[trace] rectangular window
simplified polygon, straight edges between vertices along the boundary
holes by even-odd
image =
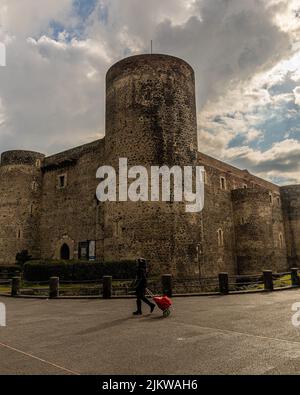
[[[78,249],[78,258],[81,259],[88,259],[89,247],[89,242],[87,241],[83,241],[85,242],[79,242]]]
[[[280,197],[278,197],[276,198],[277,204],[277,206],[280,207]]]
[[[59,179],[59,185],[62,189],[65,185],[65,176],[60,176]]]
[[[66,174],[62,174],[57,177],[57,187],[58,189],[62,189],[66,187],[67,183],[67,176]]]

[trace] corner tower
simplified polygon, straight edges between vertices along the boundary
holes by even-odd
[[[41,165],[44,155],[36,152],[28,151],[8,151],[1,154],[0,175],[0,265],[9,264],[14,264],[17,253],[23,250],[28,250],[29,254],[37,258],[39,254],[39,225],[41,182]]]
[[[283,222],[282,210],[280,205],[273,203],[268,190],[264,190],[252,188],[240,189],[236,189],[231,192],[233,206],[236,243],[237,269],[237,274],[256,274],[267,268],[271,268],[275,271],[280,272],[287,270],[287,257],[286,241],[284,236],[285,232]]]
[[[300,185],[290,185],[284,186],[280,188],[284,221],[286,236],[287,234],[287,252],[289,267],[297,267],[300,263],[300,240],[299,236],[300,232]]]

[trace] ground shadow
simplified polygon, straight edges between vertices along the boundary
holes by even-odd
[[[100,324],[94,327],[86,329],[86,330],[76,333],[78,335],[83,335],[92,333],[107,329],[120,325],[125,322],[132,319],[135,319],[135,317],[127,316],[129,317],[126,317],[103,323]]]

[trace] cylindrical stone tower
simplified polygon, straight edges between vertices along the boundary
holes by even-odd
[[[41,165],[44,155],[39,153],[28,151],[8,151],[1,154],[0,175],[0,265],[9,264],[14,264],[16,260],[16,254],[24,250],[28,250],[29,254],[36,258],[39,257],[39,218],[41,187]]]
[[[111,67],[107,73],[106,82],[106,156],[113,160],[122,157],[128,157],[129,164],[158,165],[168,164],[172,165],[176,163],[192,165],[196,159],[197,149],[197,132],[195,94],[195,81],[194,72],[190,65],[184,61],[175,57],[164,55],[139,55],[123,59]]]
[[[197,151],[197,134],[194,72],[190,65],[178,58],[166,55],[153,54],[133,56],[122,60],[111,67],[107,74],[106,83],[106,126],[105,147],[107,164],[118,167],[119,158],[128,158],[128,167],[136,165],[145,166],[150,173],[150,166],[196,165]],[[194,272],[195,261],[197,253],[195,240],[199,236],[197,232],[197,216],[185,212],[185,204],[177,202],[133,202],[106,203],[105,218],[106,236],[104,250],[107,259],[122,259],[142,256],[150,261],[156,272],[168,271],[184,273]]]
[[[269,191],[268,190],[250,189],[237,189],[232,191],[232,196],[236,243],[237,267],[238,274],[256,274],[265,269],[273,270],[275,272],[285,271],[287,269],[286,248],[282,214],[280,206],[275,205]]]
[[[287,250],[289,266],[291,267],[300,265],[300,202],[300,185],[290,185],[288,186],[284,186],[280,188],[285,228],[287,236]]]

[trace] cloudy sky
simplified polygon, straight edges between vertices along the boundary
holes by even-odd
[[[300,0],[38,0],[0,0],[0,40],[7,46],[7,67],[0,67],[0,151],[11,149],[33,149],[50,154],[102,137],[104,133],[104,86],[105,74],[109,66],[125,56],[149,52],[150,40],[154,40],[154,52],[171,54],[186,59],[196,71],[198,118],[199,150],[281,184],[300,182]]]

